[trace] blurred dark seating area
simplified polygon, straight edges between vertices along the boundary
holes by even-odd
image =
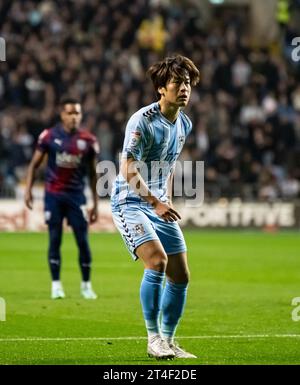
[[[259,46],[252,43],[245,13],[225,12],[217,20],[204,27],[203,16],[195,1],[179,1],[117,0],[13,1],[2,0],[0,4],[0,36],[6,40],[6,62],[0,62],[0,193],[2,197],[13,197],[17,185],[23,182],[38,136],[44,128],[51,127],[58,119],[58,100],[66,93],[81,100],[84,113],[84,126],[98,137],[101,145],[101,160],[110,160],[117,163],[123,140],[126,122],[132,113],[155,100],[155,94],[145,72],[152,63],[172,53],[181,53],[191,58],[201,71],[201,83],[194,90],[186,112],[193,122],[194,127],[181,156],[182,160],[205,161],[205,193],[207,199],[238,198],[245,200],[291,200],[300,196],[300,62],[292,62],[287,55],[288,47],[284,44],[298,33],[290,26],[281,30],[282,38],[275,44],[265,46],[263,41]]]

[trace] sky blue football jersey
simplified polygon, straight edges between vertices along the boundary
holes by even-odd
[[[122,158],[134,157],[139,163],[139,170],[141,174],[152,194],[161,200],[166,202],[167,184],[168,178],[173,170],[177,159],[182,149],[186,139],[192,128],[192,123],[185,113],[181,110],[174,124],[167,120],[161,113],[159,107],[159,103],[156,102],[142,108],[132,115],[127,124],[122,154]],[[140,203],[146,202],[141,197],[137,195],[129,185],[120,173],[117,177],[112,190],[112,206],[133,202]]]

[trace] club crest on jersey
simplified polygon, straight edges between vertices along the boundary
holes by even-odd
[[[83,151],[87,148],[87,144],[85,140],[79,139],[77,141],[77,146],[79,150]]]
[[[134,131],[131,133],[129,146],[132,147],[133,147],[137,146],[141,139],[141,133],[137,131]]]
[[[133,229],[133,230],[135,234],[135,236],[140,236],[145,234],[145,232],[144,228],[142,224],[138,224],[134,226]]]

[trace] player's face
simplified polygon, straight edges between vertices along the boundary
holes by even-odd
[[[166,85],[166,86],[162,88],[162,95],[163,93],[165,99],[168,103],[176,105],[178,107],[184,107],[188,104],[190,96],[191,90],[190,79],[189,75],[186,75],[183,79],[174,77],[170,79],[170,80]]]
[[[81,106],[78,102],[78,104],[65,104],[62,111],[61,112],[61,119],[64,126],[68,131],[74,131],[79,128],[82,119],[82,115]]]

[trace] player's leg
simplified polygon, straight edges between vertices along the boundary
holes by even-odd
[[[167,263],[167,256],[159,240],[151,240],[140,245],[135,252],[144,265],[144,272],[140,288],[140,298],[148,336],[159,335],[159,318],[161,299],[163,289],[163,285]]]
[[[93,291],[91,283],[91,269],[92,257],[88,239],[88,225],[86,224],[85,226],[81,226],[75,225],[72,226],[76,242],[78,247],[79,253],[79,264],[81,272],[82,277],[81,288],[81,292],[82,296],[86,299],[96,299],[97,297],[96,293]]]
[[[162,297],[162,315],[161,332],[163,337],[174,351],[177,358],[195,358],[197,357],[185,351],[175,344],[174,338],[177,327],[184,311],[186,300],[190,273],[188,265],[186,247],[185,241],[181,230],[177,222],[170,223],[162,222],[160,219],[155,221],[156,231],[168,256],[168,260],[166,270],[166,274],[167,278]]]
[[[79,251],[78,258],[80,268],[83,282],[89,282],[91,274],[91,265],[92,259],[91,252],[88,240],[88,225],[83,226],[73,225],[72,227],[77,246]]]
[[[186,301],[189,278],[189,272],[186,252],[179,252],[181,253],[173,254],[168,256],[168,263],[166,271],[167,278],[162,301],[162,322],[161,329],[163,337],[169,341],[167,342],[172,342],[180,319],[183,313]]]
[[[51,294],[51,298],[54,299],[64,298],[65,294],[60,280],[61,262],[61,255],[60,251],[62,239],[63,227],[63,212],[59,198],[51,194],[47,193],[45,197],[45,218],[48,225],[49,239],[48,256],[48,260],[52,281]]]
[[[88,238],[88,227],[87,214],[85,204],[85,198],[81,196],[77,197],[70,197],[66,203],[67,209],[67,215],[68,223],[72,228],[75,239],[78,249],[78,260],[82,278],[80,290],[82,296],[86,299],[96,299],[97,296],[92,287],[91,282],[91,272],[92,256]]]
[[[116,225],[121,234],[126,245],[134,260],[141,259],[144,265],[144,272],[140,288],[140,298],[143,314],[148,335],[148,354],[160,358],[165,358],[174,357],[174,353],[160,336],[159,323],[159,318],[161,299],[167,263],[167,256],[159,240],[149,219],[140,207],[126,207],[126,209],[113,210],[113,218]]]
[[[126,210],[113,211],[113,219],[125,242],[134,260],[139,259],[144,263],[144,272],[140,288],[140,298],[148,336],[159,335],[159,324],[158,320],[160,309],[160,305],[167,262],[167,256],[157,236],[151,223],[140,207],[126,207]]]
[[[162,300],[162,315],[161,332],[163,337],[174,351],[177,358],[197,358],[196,356],[183,350],[175,343],[174,339],[177,327],[183,314],[186,302],[189,278],[189,271],[186,252],[181,252],[176,254],[168,255],[168,263],[166,271],[167,278]]]
[[[48,259],[49,265],[52,281],[59,281],[60,279],[61,261],[61,255],[60,250],[62,238],[62,223],[58,223],[56,224],[49,224],[48,226],[49,236],[49,240]]]
[[[51,295],[52,299],[64,298],[65,294],[60,280],[61,260],[61,256],[60,251],[62,236],[62,223],[58,223],[54,224],[48,224],[49,236],[48,261],[51,274],[52,282]]]
[[[159,358],[172,358],[174,355],[172,349],[171,351],[161,338],[159,327],[159,318],[161,307],[161,301],[163,290],[163,285],[167,263],[167,256],[159,240],[152,240],[141,245],[135,250],[136,254],[142,261],[144,265],[144,273],[140,288],[140,299],[142,306],[143,314],[148,335],[148,346],[147,350],[149,355]]]

